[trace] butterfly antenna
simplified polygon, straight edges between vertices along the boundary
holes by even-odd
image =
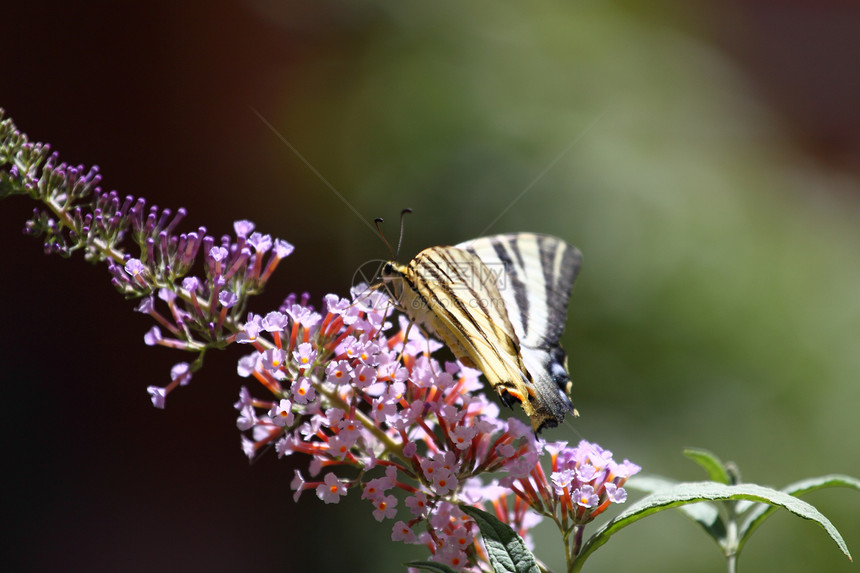
[[[402,209],[400,220],[400,235],[398,240],[397,249],[395,256],[395,260],[398,254],[399,256],[399,251],[401,247],[404,233],[404,218],[407,213],[413,213],[412,209],[408,208]]]
[[[377,216],[374,221],[377,231],[380,237],[383,241],[390,253],[393,261],[397,257],[392,249],[390,244],[385,237],[380,228],[380,223],[384,222],[383,218]]]

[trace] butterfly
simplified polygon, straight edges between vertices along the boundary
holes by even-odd
[[[582,261],[580,251],[559,238],[535,233],[513,233],[478,238],[452,246],[437,246],[424,249],[406,265],[389,260],[382,268],[381,279],[395,305],[415,322],[442,339],[463,365],[481,370],[504,404],[511,408],[518,401],[528,416],[535,432],[558,425],[570,411],[577,415],[569,398],[571,386],[566,353],[558,343],[565,326],[569,297]]]

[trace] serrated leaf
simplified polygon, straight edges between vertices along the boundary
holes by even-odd
[[[701,502],[688,504],[676,507],[681,513],[701,526],[718,544],[722,545],[726,539],[726,526],[717,507],[708,502]],[[645,475],[638,475],[629,479],[624,485],[625,489],[632,489],[649,493],[655,493],[668,490],[676,486],[680,482],[659,476]]]
[[[647,516],[663,510],[687,504],[705,501],[728,500],[741,500],[745,499],[780,506],[803,518],[814,521],[823,527],[845,555],[851,558],[844,540],[829,520],[809,504],[784,492],[752,484],[727,485],[714,482],[692,482],[678,484],[670,489],[657,492],[646,497],[634,504],[596,531],[585,543],[575,561],[572,571],[579,571],[585,559],[599,547],[606,543],[614,533]]]
[[[541,573],[534,557],[526,547],[521,537],[509,526],[491,514],[475,507],[466,505],[459,505],[460,509],[475,521],[479,528],[492,566],[496,573]]]
[[[783,493],[793,496],[798,496],[816,490],[835,487],[847,487],[860,491],[860,480],[850,476],[835,474],[827,475],[804,479],[791,484],[781,489]],[[755,529],[778,508],[771,505],[752,504],[744,501],[744,505],[738,504],[738,513],[748,509],[747,503],[754,506],[744,517],[739,529],[739,548],[743,546]]]
[[[405,564],[405,566],[415,568],[433,573],[457,573],[456,570],[444,564],[430,561],[413,561]]]
[[[724,464],[715,454],[705,449],[691,448],[687,448],[683,450],[683,454],[700,465],[707,472],[708,476],[712,481],[724,484],[730,484],[731,480]]]

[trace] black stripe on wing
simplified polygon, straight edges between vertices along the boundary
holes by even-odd
[[[491,240],[490,243],[499,260],[502,264],[506,274],[508,282],[514,294],[514,305],[507,305],[508,317],[513,312],[517,312],[523,335],[527,335],[529,331],[529,316],[530,304],[526,286],[516,269],[524,267],[521,255],[513,241],[507,246],[500,240]],[[509,253],[509,248],[517,257],[518,261],[516,266]]]
[[[544,346],[554,346],[558,344],[565,327],[567,312],[571,291],[580,267],[582,259],[580,252],[574,247],[559,239],[543,235],[536,235],[540,256],[545,288],[545,297],[547,308],[547,322],[543,336]]]

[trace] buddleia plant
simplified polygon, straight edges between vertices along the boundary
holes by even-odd
[[[568,572],[580,571],[588,558],[618,531],[668,508],[680,511],[713,538],[726,560],[727,571],[737,571],[739,554],[752,533],[779,508],[820,525],[850,560],[847,545],[828,519],[798,496],[828,486],[860,489],[860,482],[851,476],[827,475],[791,484],[780,490],[742,482],[738,470],[702,449],[687,452],[707,473],[707,481],[684,483],[642,474],[640,466],[584,439],[576,444],[549,441],[487,399],[480,371],[438,357],[442,344],[410,325],[406,317],[396,314],[385,292],[363,284],[318,297],[307,294],[287,294],[278,308],[252,311],[252,297],[260,293],[281,262],[295,250],[289,242],[259,231],[249,219],[235,222],[232,234],[216,238],[204,227],[182,230],[185,209],[161,209],[140,198],[101,190],[99,169],[64,164],[46,143],[31,142],[0,109],[0,198],[25,197],[37,205],[23,231],[41,242],[44,253],[106,265],[114,288],[153,320],[143,343],[182,352],[163,385],[146,388],[154,408],[165,408],[170,394],[201,374],[207,352],[237,346],[243,350],[235,371],[246,383],[237,386],[236,419],[244,453],[252,459],[260,455],[299,456],[303,460],[291,483],[294,500],[306,492],[332,505],[349,495],[361,496],[375,519],[391,530],[392,541],[425,546],[426,559],[403,565],[412,571],[537,572],[550,569],[533,554],[532,530],[541,520],[555,523]],[[628,490],[645,494],[634,502],[628,501]],[[621,510],[609,519],[605,512],[615,505]]]

